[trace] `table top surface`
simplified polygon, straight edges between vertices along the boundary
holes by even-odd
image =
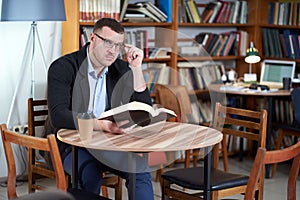
[[[170,151],[186,150],[191,149],[202,148],[214,145],[222,140],[222,134],[221,132],[209,127],[184,123],[170,122],[160,122],[144,127],[137,127],[125,134],[116,134],[99,131],[95,131],[90,139],[81,140],[78,131],[76,130],[61,129],[57,134],[58,139],[63,142],[74,146],[104,150],[116,151],[139,152]]]
[[[242,95],[255,96],[270,96],[268,97],[275,96],[290,96],[290,90],[283,90],[279,89],[272,91],[272,89],[269,91],[263,91],[251,90],[247,88],[242,85],[232,85],[216,84],[212,84],[209,86],[209,90],[212,91],[221,93],[232,94]]]

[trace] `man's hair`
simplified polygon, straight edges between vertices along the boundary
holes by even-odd
[[[109,27],[110,28],[117,33],[122,34],[124,33],[124,28],[117,20],[110,18],[102,18],[100,19],[95,23],[93,31],[95,32],[96,30],[100,30],[105,26]]]

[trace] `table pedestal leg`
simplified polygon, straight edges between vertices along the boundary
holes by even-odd
[[[272,128],[272,124],[273,108],[274,101],[273,97],[269,97],[268,105],[268,109],[267,124],[266,142],[266,148],[267,150],[271,150],[271,144]],[[270,166],[269,164],[265,166],[265,178],[270,178]]]
[[[136,199],[135,195],[136,177],[136,172],[135,174],[136,168],[136,162],[134,156],[135,156],[134,153],[128,153],[129,174],[130,178],[129,176],[130,183],[129,190],[129,195],[132,200],[135,200]]]
[[[71,176],[72,180],[72,188],[78,188],[78,148],[76,146],[72,146],[72,178]]]
[[[210,200],[211,196],[211,191],[210,187],[211,183],[210,179],[211,173],[211,148],[205,148],[206,154],[206,156],[204,158],[204,184],[205,188],[204,189],[204,193],[203,198],[206,200]]]

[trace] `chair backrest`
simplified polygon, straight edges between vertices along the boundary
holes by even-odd
[[[300,103],[299,105],[300,99],[300,87],[296,88],[294,88],[291,93],[291,97],[293,105],[294,112],[293,110],[294,118],[294,125],[297,125],[295,126],[300,127]]]
[[[47,138],[40,138],[32,136],[21,134],[16,133],[8,130],[6,124],[1,124],[0,128],[1,132],[2,138],[8,169],[8,180],[7,178],[8,185],[7,189],[8,199],[17,198],[16,189],[16,168],[13,150],[12,147],[12,143],[33,149],[45,151],[50,152],[52,162],[56,177],[56,184],[57,188],[65,192],[67,188],[65,177],[65,175],[55,136],[52,134],[48,135]]]
[[[285,149],[268,151],[264,148],[259,148],[255,158],[255,160],[251,170],[250,177],[247,186],[245,195],[243,200],[253,200],[254,198],[256,185],[257,185],[260,179],[260,174],[263,169],[265,164],[271,164],[278,163],[286,161],[293,159],[293,162],[290,171],[288,180],[287,193],[287,200],[296,200],[296,186],[297,178],[299,174],[300,162],[300,140],[299,142]]]
[[[158,99],[159,104],[160,104],[164,107],[172,110],[176,113],[178,117],[178,121],[183,122],[183,123],[188,122],[188,116],[192,114],[192,110],[191,103],[189,96],[189,94],[186,87],[182,85],[175,85],[177,86],[171,85],[166,85],[156,84],[155,86],[155,90],[156,96]]]
[[[46,118],[48,115],[48,111],[47,100],[45,99],[37,100],[33,100],[33,98],[29,98],[28,101],[28,134],[32,136],[36,136],[36,129],[39,127],[44,127]]]
[[[213,127],[214,128],[222,132],[224,135],[222,142],[221,141],[222,147],[222,151],[224,163],[224,170],[228,172],[228,160],[227,139],[226,135],[231,135],[236,136],[250,140],[258,142],[258,147],[266,148],[266,139],[267,117],[267,110],[255,111],[244,109],[224,106],[217,102],[215,108]],[[214,167],[218,166],[218,157],[219,148],[215,147],[213,154]]]

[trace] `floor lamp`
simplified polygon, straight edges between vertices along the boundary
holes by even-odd
[[[30,21],[32,22],[22,62],[21,70],[21,74],[24,74],[26,68],[25,64],[27,58],[28,60],[27,53],[32,57],[30,57],[31,77],[31,97],[35,98],[35,68],[34,63],[36,48],[36,44],[41,52],[43,62],[45,70],[45,74],[47,74],[47,68],[43,51],[41,44],[40,38],[38,32],[37,25],[36,21],[65,21],[66,19],[65,13],[64,0],[2,0],[1,21]],[[10,108],[7,122],[7,126],[9,126],[10,121],[15,102],[19,89],[21,82],[20,77],[14,91],[13,97]],[[31,47],[31,55],[29,53]]]

